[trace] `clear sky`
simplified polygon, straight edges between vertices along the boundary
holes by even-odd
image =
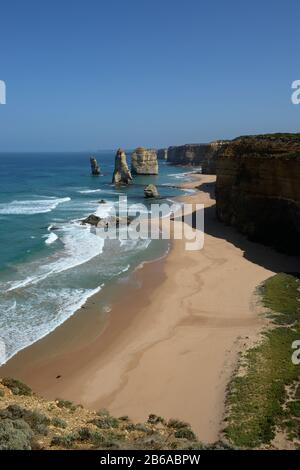
[[[0,3],[0,79],[7,83],[7,105],[0,105],[0,151],[35,151],[107,149],[121,146],[127,148],[141,145],[154,147],[206,141],[218,138],[232,138],[241,134],[281,131],[300,131],[300,106],[291,105],[291,82],[300,78],[299,54],[300,42],[300,2],[287,0],[218,1],[182,0],[11,0]]]

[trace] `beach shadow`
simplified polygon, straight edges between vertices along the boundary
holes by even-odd
[[[273,272],[300,272],[300,257],[288,255],[277,251],[271,247],[260,243],[251,241],[244,235],[240,233],[233,227],[226,225],[218,220],[216,214],[216,204],[204,208],[204,231],[206,235],[225,240],[241,250],[244,258],[253,263],[261,266]],[[208,193],[212,199],[214,199],[215,189],[215,182],[210,183],[204,183],[197,187],[198,190]],[[196,227],[196,211],[194,211],[190,225],[194,228]]]

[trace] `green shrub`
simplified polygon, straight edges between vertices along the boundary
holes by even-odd
[[[182,427],[175,432],[174,436],[177,438],[181,438],[191,440],[196,440],[196,437],[194,433],[190,428],[186,427]]]
[[[56,401],[56,405],[60,408],[66,408],[70,410],[71,411],[75,411],[77,407],[72,401],[60,399],[57,399]]]
[[[167,424],[168,427],[176,429],[184,428],[188,428],[190,427],[188,423],[175,419],[170,419]]]
[[[4,419],[0,419],[0,450],[31,450],[32,441],[33,433],[28,424],[24,420],[16,419],[18,420]]]
[[[164,419],[161,417],[154,414],[150,414],[148,418],[148,422],[152,424],[164,423]]]
[[[19,395],[30,396],[32,395],[32,391],[30,387],[20,381],[16,379],[6,377],[2,379],[2,384],[11,390],[14,395]]]
[[[96,426],[101,429],[117,428],[119,427],[119,423],[118,419],[109,415],[102,415],[102,416],[94,419],[89,422],[93,424]]]
[[[292,416],[294,416],[298,418],[300,417],[300,400],[296,400],[288,403],[288,408]]]
[[[58,428],[60,428],[64,429],[68,426],[67,425],[66,421],[60,418],[56,417],[54,418],[52,418],[51,423],[54,426]]]
[[[51,446],[56,446],[66,448],[72,448],[76,442],[76,441],[78,438],[78,434],[76,433],[72,433],[70,434],[64,435],[54,436],[51,441]]]
[[[94,445],[92,446],[98,446],[105,441],[105,438],[102,433],[98,432],[99,431],[94,431],[86,427],[85,427],[78,429],[78,440],[82,441],[83,442],[88,442],[92,444]]]
[[[5,409],[0,411],[0,417],[5,418],[12,419],[10,420],[22,419],[29,425],[32,430],[39,434],[47,435],[48,430],[48,426],[51,422],[49,418],[45,415],[37,410],[28,410],[16,404],[14,404],[9,406]]]

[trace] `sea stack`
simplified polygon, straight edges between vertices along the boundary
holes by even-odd
[[[123,183],[124,184],[129,184],[132,179],[131,173],[128,167],[124,150],[123,150],[119,148],[117,151],[115,158],[115,167],[112,180],[112,183],[117,184]]]
[[[152,198],[159,197],[159,194],[155,185],[152,184],[148,184],[144,189],[144,194],[146,198]]]
[[[155,150],[150,149],[146,149],[143,147],[139,147],[131,154],[131,170],[133,174],[142,175],[154,175],[158,174],[158,168],[157,155]]]
[[[97,176],[100,175],[100,168],[95,157],[90,157],[91,171],[91,172],[93,176]]]

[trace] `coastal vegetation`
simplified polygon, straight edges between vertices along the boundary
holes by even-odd
[[[36,395],[24,384],[13,379],[3,378],[0,383],[0,450],[37,450],[50,449],[54,450],[67,449],[196,449],[212,448],[217,449],[228,449],[228,445],[222,442],[217,442],[207,447],[199,441],[188,423],[174,419],[167,420],[152,413],[145,423],[133,423],[128,416],[114,417],[106,409],[95,412],[86,409],[67,400],[58,399],[54,401],[47,401]]]
[[[246,351],[241,357],[238,369],[228,388],[227,403],[227,411],[225,435],[231,444],[240,448],[256,448],[273,444],[281,436],[292,448],[300,448],[300,365],[293,364],[292,357],[292,343],[300,338],[300,279],[295,275],[280,273],[268,279],[259,289],[263,305],[267,310],[266,314],[270,320],[270,327],[263,334],[259,344]]]

